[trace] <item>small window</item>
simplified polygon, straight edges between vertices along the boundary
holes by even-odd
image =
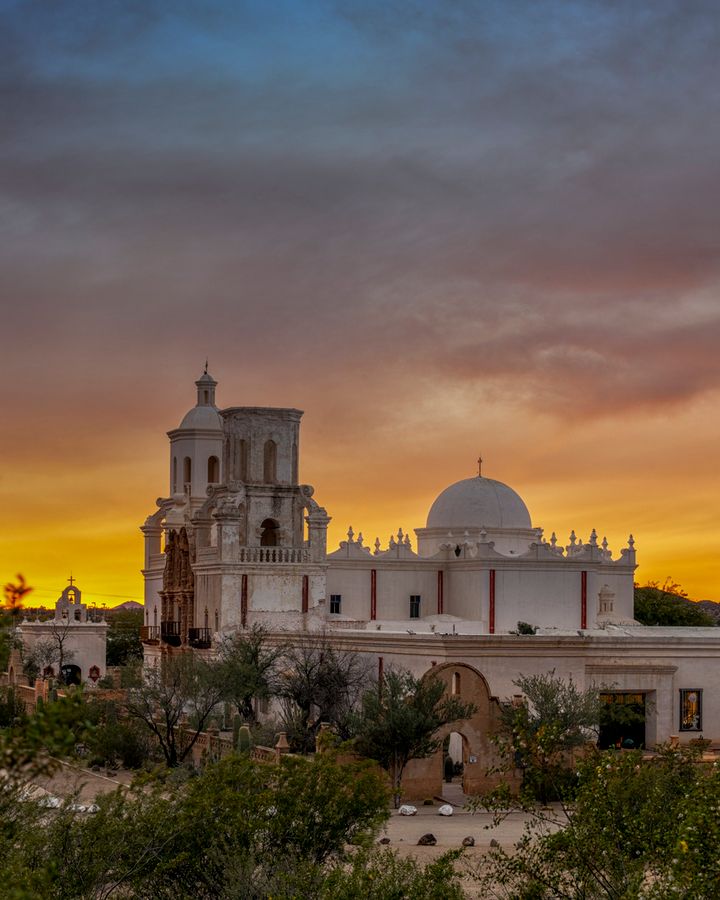
[[[173,457],[173,482],[172,487],[173,493],[177,493],[177,480],[178,468],[177,457]]]
[[[338,594],[331,594],[330,599],[330,614],[340,614],[341,610],[341,606],[342,596]]]
[[[208,484],[214,484],[220,482],[219,471],[219,460],[217,456],[212,456],[208,458]]]
[[[698,732],[702,731],[702,689],[680,689],[680,731]]]
[[[454,672],[452,678],[452,689],[451,691],[452,695],[456,695],[459,696],[461,692],[460,687],[461,681],[461,677],[459,672]]]
[[[185,457],[183,465],[183,485],[189,485],[192,480],[192,462],[190,457]]]
[[[411,619],[420,617],[420,609],[421,595],[410,595],[410,617]]]

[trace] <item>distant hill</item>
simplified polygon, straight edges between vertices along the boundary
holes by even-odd
[[[701,601],[697,601],[696,605],[702,609],[707,614],[711,616],[720,624],[720,602],[708,600],[703,600]]]
[[[129,600],[107,610],[108,613],[119,611],[140,611],[143,609],[143,605],[137,601]]]

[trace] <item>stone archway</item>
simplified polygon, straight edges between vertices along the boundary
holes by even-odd
[[[430,668],[423,677],[436,677],[445,683],[447,694],[457,694],[463,701],[475,704],[476,710],[472,717],[465,721],[452,723],[442,728],[437,735],[441,742],[440,749],[429,759],[410,761],[403,779],[403,798],[418,800],[429,798],[442,797],[444,757],[443,742],[452,733],[460,734],[463,750],[463,766],[462,789],[465,794],[476,794],[494,787],[501,779],[498,775],[488,774],[488,769],[498,764],[498,757],[491,739],[499,724],[499,706],[496,698],[492,697],[486,681],[481,672],[466,663],[447,663]]]

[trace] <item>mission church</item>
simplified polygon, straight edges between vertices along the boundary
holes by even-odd
[[[397,665],[420,676],[432,669],[451,691],[476,704],[477,712],[471,720],[454,726],[464,765],[465,790],[482,788],[498,700],[514,696],[517,676],[554,672],[584,688],[596,684],[612,702],[631,702],[644,708],[644,723],[634,737],[643,746],[704,736],[720,740],[720,628],[646,628],[633,621],[633,586],[636,558],[633,536],[616,555],[594,529],[585,542],[572,533],[566,546],[533,524],[525,502],[510,486],[481,474],[452,483],[431,504],[425,525],[370,547],[351,528],[337,549],[327,550],[328,511],[316,501],[313,487],[299,483],[300,410],[288,408],[217,407],[216,382],[206,369],[196,383],[197,403],[170,433],[169,489],[144,524],[145,625],[143,632],[146,665],[157,665],[163,654],[185,648],[210,653],[220,638],[259,621],[282,636],[324,632],[336,646],[367,656],[381,678],[385,668]],[[413,761],[409,781],[423,797],[439,782],[441,769],[432,761]]]

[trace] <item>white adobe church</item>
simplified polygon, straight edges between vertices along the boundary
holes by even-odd
[[[453,691],[472,697],[480,712],[461,729],[465,763],[488,759],[493,703],[516,693],[514,678],[551,671],[584,686],[596,684],[620,703],[627,697],[645,706],[645,728],[638,740],[648,746],[664,741],[704,736],[720,740],[720,628],[644,628],[633,621],[633,578],[637,560],[632,536],[616,556],[593,529],[586,542],[571,534],[566,547],[533,525],[526,504],[511,487],[481,474],[452,483],[432,502],[425,527],[415,528],[415,539],[399,531],[384,549],[377,540],[371,548],[351,528],[337,550],[327,552],[328,513],[314,498],[314,488],[299,483],[300,410],[256,407],[216,407],[216,382],[206,370],[196,383],[197,403],[170,433],[169,491],[142,527],[145,538],[145,657],[150,666],[172,648],[211,649],[219,637],[260,621],[282,634],[326,631],[335,643],[371,657],[379,672],[393,664],[421,675],[433,667]],[[534,626],[535,634],[516,634],[519,621]],[[473,783],[471,766],[466,764],[467,787]]]

